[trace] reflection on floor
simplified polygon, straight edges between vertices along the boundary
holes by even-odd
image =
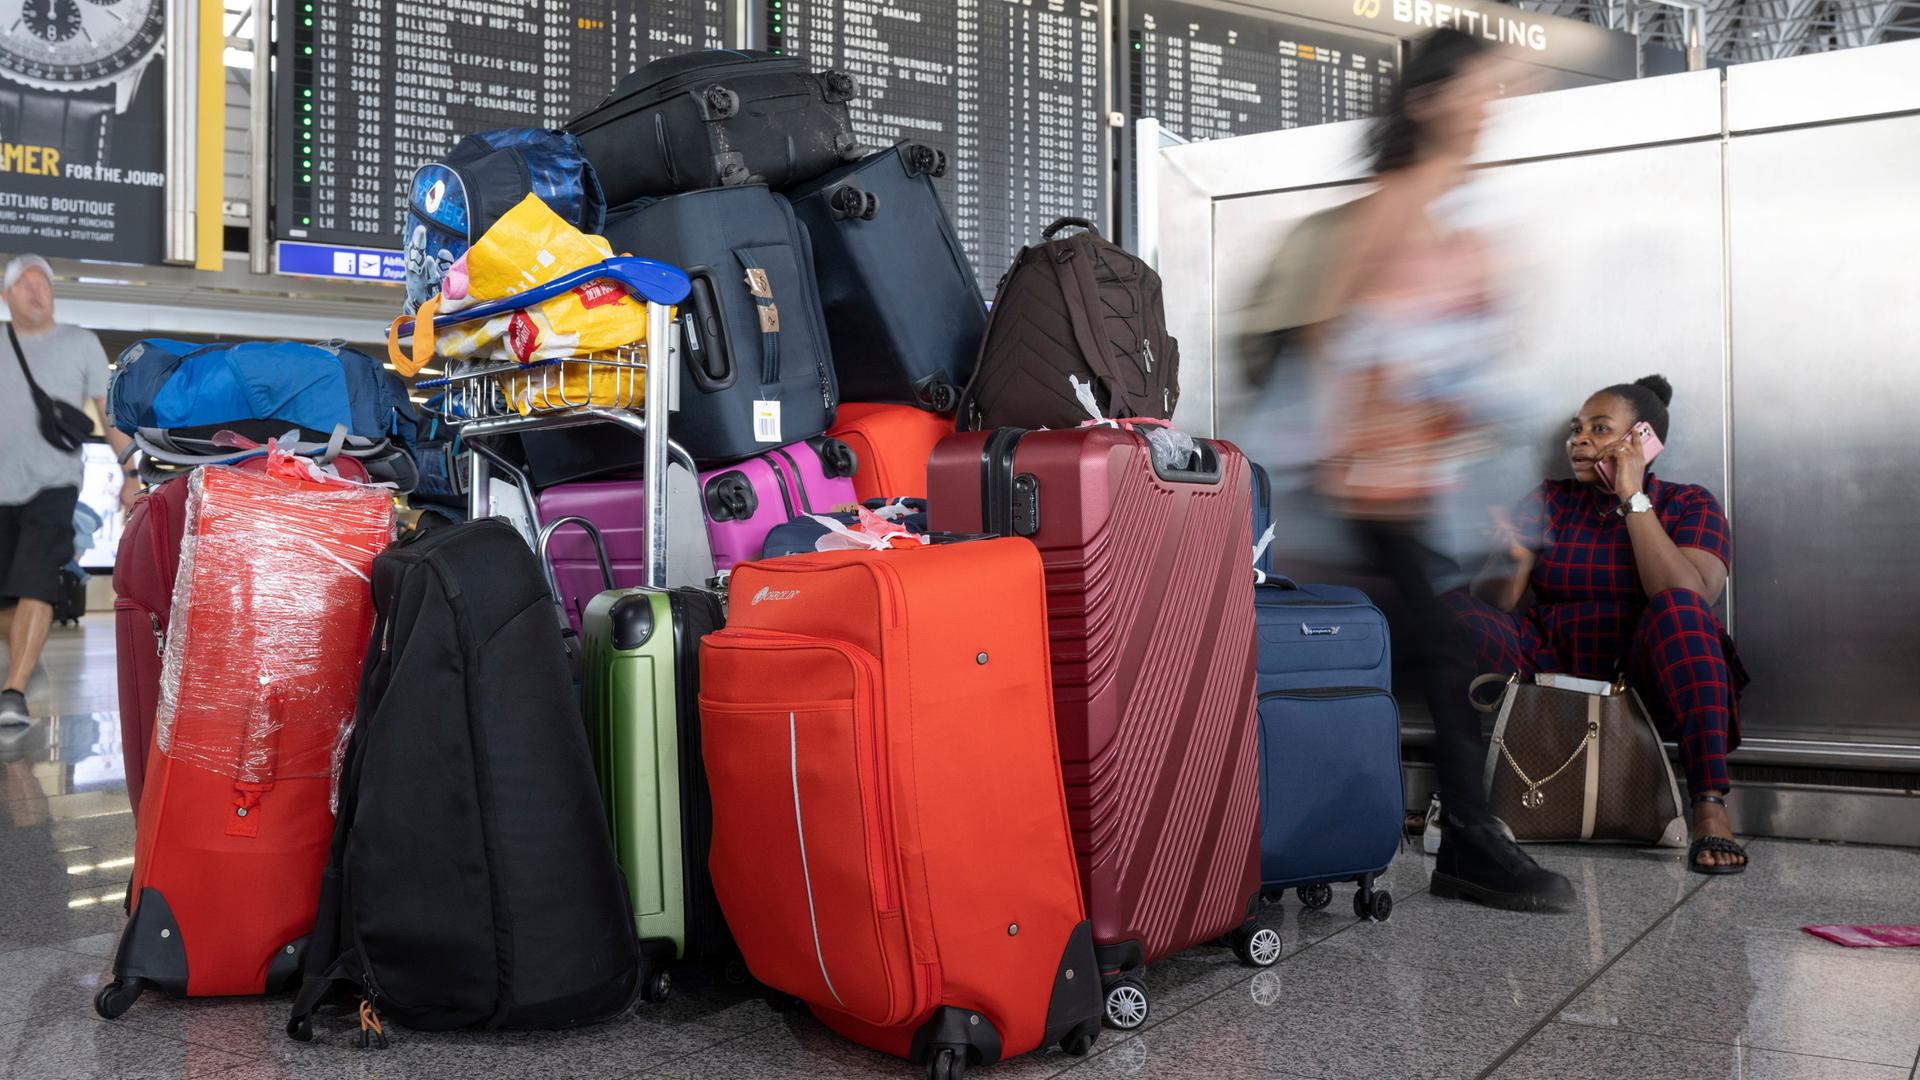
[[[1804,924],[1920,922],[1920,852],[1760,841],[1746,876],[1713,880],[1686,874],[1677,854],[1601,848],[1544,848],[1543,859],[1573,877],[1582,898],[1577,911],[1554,916],[1503,915],[1425,894],[1428,860],[1408,851],[1392,870],[1395,911],[1387,924],[1357,924],[1343,889],[1326,911],[1304,912],[1292,897],[1266,914],[1288,945],[1278,966],[1252,974],[1221,948],[1198,948],[1149,972],[1154,1011],[1145,1029],[1126,1038],[1109,1031],[1085,1061],[1050,1051],[979,1071],[982,1078],[1093,1077],[1413,1077],[1920,1080],[1920,950],[1844,950],[1800,933]],[[120,772],[110,618],[93,614],[81,630],[59,630],[32,700],[61,717],[0,732],[0,1077],[362,1077],[865,1077],[906,1080],[918,1071],[831,1036],[810,1018],[774,1012],[748,990],[709,973],[680,972],[673,1001],[596,1028],[564,1033],[399,1033],[388,1051],[359,1051],[342,1019],[302,1046],[284,1037],[287,999],[171,1002],[150,994],[116,1023],[96,1019],[89,1002],[113,955],[134,837]]]

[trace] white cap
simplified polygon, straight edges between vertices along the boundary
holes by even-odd
[[[39,255],[30,253],[17,256],[8,262],[5,269],[3,287],[10,290],[27,271],[37,269],[43,273],[51,285],[54,276],[50,264]]]

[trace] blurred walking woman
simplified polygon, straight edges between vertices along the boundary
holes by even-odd
[[[1725,588],[1732,554],[1729,526],[1714,495],[1701,486],[1660,480],[1650,470],[1642,422],[1663,445],[1668,437],[1672,388],[1664,378],[1651,376],[1595,393],[1571,419],[1565,446],[1574,479],[1546,481],[1523,502],[1506,538],[1511,550],[1506,569],[1481,577],[1473,597],[1454,593],[1448,602],[1472,637],[1481,671],[1528,675],[1545,670],[1607,680],[1622,672],[1641,695],[1662,734],[1679,741],[1694,805],[1690,869],[1706,875],[1743,872],[1747,853],[1734,840],[1724,801],[1730,786],[1725,754],[1738,743],[1736,696],[1746,679],[1732,644],[1711,610]],[[1535,601],[1523,614],[1512,614],[1530,585]]]
[[[1462,181],[1505,65],[1472,35],[1442,29],[1415,45],[1370,139],[1377,184],[1369,194],[1342,208],[1340,228],[1314,307],[1329,314],[1309,331],[1325,401],[1317,489],[1350,522],[1373,572],[1392,581],[1404,612],[1394,629],[1396,655],[1417,671],[1436,730],[1436,759],[1446,824],[1432,879],[1433,894],[1526,911],[1564,907],[1575,897],[1567,878],[1541,867],[1501,830],[1488,809],[1480,776],[1485,750],[1478,718],[1462,689],[1477,671],[1472,640],[1438,593],[1458,583],[1457,571],[1435,547],[1463,503],[1461,488],[1514,428],[1502,411],[1514,395],[1499,377],[1507,334],[1487,244],[1474,231],[1447,222],[1439,201]]]

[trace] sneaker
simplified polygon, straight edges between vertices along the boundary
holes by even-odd
[[[0,725],[26,725],[31,721],[24,692],[8,689],[0,691]]]
[[[1492,907],[1521,911],[1547,911],[1564,909],[1575,901],[1575,892],[1568,878],[1540,866],[1495,823],[1481,825],[1448,827],[1443,834],[1430,884],[1433,894],[1444,898],[1473,900]]]

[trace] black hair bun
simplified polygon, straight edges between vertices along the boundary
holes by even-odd
[[[1664,405],[1670,405],[1673,394],[1673,389],[1669,381],[1661,375],[1654,374],[1636,380],[1634,385],[1647,389]]]

